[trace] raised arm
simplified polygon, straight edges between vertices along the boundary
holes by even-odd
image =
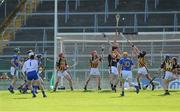
[[[139,55],[140,51],[141,52],[133,43],[132,48],[133,48],[133,52],[137,55]]]

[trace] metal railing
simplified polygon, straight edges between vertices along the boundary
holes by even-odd
[[[151,25],[142,25],[143,23],[145,24],[146,22],[141,20],[139,17],[140,16],[144,17],[145,12],[108,12],[108,17],[113,16],[115,17],[116,14],[120,14],[121,18],[120,23],[121,23],[119,27],[118,28],[123,31],[124,31],[127,29],[132,29],[132,31],[137,32],[143,30],[141,29],[146,29],[156,31],[154,30],[161,31],[166,30],[177,31],[179,27],[178,20],[179,19],[178,16],[180,13],[180,11],[167,11],[165,12],[146,12],[151,19],[154,19],[157,17],[160,19],[167,19],[167,22],[168,20],[170,24],[166,25],[162,25],[160,21],[159,20],[159,24]],[[100,17],[104,16],[104,23],[109,22],[104,14],[104,12],[68,12],[68,18],[66,12],[60,12],[59,14],[58,12],[58,17],[64,17],[64,19],[59,19],[58,21],[60,22],[58,27],[60,28],[58,29],[66,29],[71,30],[76,28],[78,29],[82,29],[82,33],[84,29],[85,30],[92,29],[95,31],[93,32],[98,32],[98,30],[109,29],[115,29],[114,23],[112,22],[111,25],[104,25],[102,26],[100,22],[99,22],[101,18]],[[89,26],[81,26],[82,24],[71,26],[67,26],[66,23],[71,22],[70,18],[72,17],[73,18],[75,16],[80,16],[79,18],[84,16],[88,16],[89,18],[93,18],[93,23]],[[19,15],[41,16],[52,16],[54,15],[53,11],[52,13],[28,13],[30,14],[23,13],[19,13]],[[160,16],[167,15],[169,16],[166,18]],[[24,29],[28,29],[30,27],[24,27]],[[53,28],[48,26],[44,28]],[[111,17],[110,21],[113,21],[114,21]],[[130,24],[127,22],[131,21],[132,23]],[[129,17],[131,18],[124,18],[126,17],[130,16]],[[35,28],[41,28],[39,27],[32,27]],[[152,18],[151,15],[152,15],[153,15]],[[148,24],[148,21],[150,18],[147,21]],[[154,16],[155,16],[154,18],[153,17]],[[31,26],[30,28],[32,28]],[[102,23],[102,20],[101,21]],[[52,25],[53,27],[53,24]],[[61,25],[62,24],[64,25]]]

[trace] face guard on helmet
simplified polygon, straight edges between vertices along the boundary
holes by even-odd
[[[95,50],[91,52],[91,54],[92,56],[97,55],[97,51]]]
[[[14,52],[19,54],[20,52],[20,48],[16,48],[15,47]]]
[[[34,52],[31,52],[28,54],[29,58],[30,58],[35,55]]]
[[[64,53],[60,53],[59,56],[59,58],[64,58]]]
[[[176,64],[177,62],[178,61],[176,57],[172,57],[172,59]]]
[[[169,60],[170,59],[170,55],[168,54],[167,53],[164,57],[165,60]]]
[[[146,51],[141,51],[140,53],[140,57],[144,57],[146,55]]]

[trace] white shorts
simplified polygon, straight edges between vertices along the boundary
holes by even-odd
[[[144,67],[140,67],[138,70],[138,74],[140,74],[147,75],[148,73],[146,68]]]
[[[69,75],[67,71],[66,70],[64,71],[58,71],[57,74],[58,77],[64,77],[68,75]]]
[[[90,71],[90,75],[100,75],[100,72],[98,68],[91,68]]]
[[[123,80],[132,79],[132,71],[127,71],[123,70],[122,73],[122,78],[125,79]]]
[[[167,72],[166,70],[164,79],[169,80],[177,79],[177,75],[176,77],[172,72],[168,71]]]
[[[19,71],[15,69],[15,68],[11,66],[10,71],[11,75],[18,77],[18,75]]]
[[[109,74],[111,74],[118,75],[118,71],[117,67],[113,66],[111,66],[111,72],[109,68]]]

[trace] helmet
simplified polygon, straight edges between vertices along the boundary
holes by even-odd
[[[39,58],[43,58],[42,54],[37,54],[36,57]]]
[[[20,48],[15,48],[14,51],[16,53],[20,53]]]
[[[34,51],[32,50],[28,50],[27,53],[28,54]]]
[[[177,62],[177,58],[176,57],[172,57],[172,60],[176,62]]]
[[[117,49],[119,48],[115,46],[112,46],[112,51],[116,50]]]
[[[170,55],[168,54],[167,54],[163,57],[166,59],[170,59]]]
[[[119,47],[119,44],[117,42],[113,42],[112,46],[113,44],[113,47]]]
[[[145,55],[146,55],[146,51],[142,51],[142,54]]]
[[[118,49],[119,45],[118,43],[113,43],[112,46],[112,51],[114,51],[114,50]]]
[[[123,52],[123,56],[128,56],[128,52]]]
[[[91,55],[97,54],[97,51],[95,50],[91,52]]]
[[[140,54],[141,57],[144,57],[146,55],[146,51],[141,51]]]
[[[33,53],[35,52],[31,52],[27,55],[29,55],[29,57],[36,55]]]
[[[59,57],[62,57],[64,54],[62,51],[59,55]]]

